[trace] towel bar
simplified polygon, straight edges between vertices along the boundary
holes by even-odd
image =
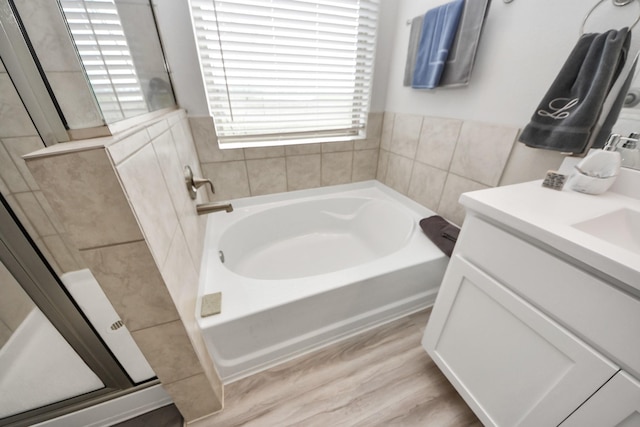
[[[585,32],[585,26],[588,20],[591,15],[600,5],[607,0],[599,0],[589,11],[586,15],[582,23],[580,31],[580,35],[583,35]],[[635,1],[636,0],[612,0],[613,5],[619,7],[625,6]],[[629,32],[633,29],[640,20],[640,13],[638,17],[629,28]]]

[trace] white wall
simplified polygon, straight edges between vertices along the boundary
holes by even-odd
[[[431,8],[449,0],[399,0],[393,49],[387,60],[391,65],[387,87],[385,111],[453,118],[485,122],[517,127],[523,127],[529,120],[534,110],[554,79],[578,39],[583,19],[598,0],[515,0],[507,5],[501,0],[492,1],[482,36],[471,81],[467,87],[422,91],[403,87],[402,83],[410,26],[406,25],[406,20],[424,13]],[[625,7],[614,7],[610,1],[606,1],[597,8],[587,22],[586,32],[603,31],[632,24],[640,12],[640,3],[636,2]]]
[[[381,0],[378,36],[371,111],[378,112],[386,111],[472,120],[521,127],[527,123],[533,111],[555,77],[577,40],[584,17],[598,0],[514,0],[509,5],[500,0],[492,1],[479,48],[470,86],[458,88],[423,91],[403,87],[402,83],[409,31],[405,21],[449,0]],[[153,0],[163,42],[179,104],[191,116],[209,115],[197,57],[187,2],[171,0]],[[595,10],[586,27],[586,31],[600,31],[631,24],[640,12],[640,2],[619,8],[606,1]]]

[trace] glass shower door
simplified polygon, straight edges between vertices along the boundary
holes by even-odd
[[[56,276],[37,250],[12,213],[4,198],[0,194],[0,426],[26,426],[85,407],[134,387],[133,383],[67,294]]]
[[[0,419],[4,418],[104,388],[104,384],[78,355],[30,298],[4,264],[0,261],[0,397]]]

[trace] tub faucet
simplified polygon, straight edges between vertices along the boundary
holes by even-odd
[[[230,203],[228,204],[222,204],[206,203],[204,204],[200,204],[196,205],[196,208],[198,215],[202,215],[206,214],[220,211],[233,212],[233,207]]]

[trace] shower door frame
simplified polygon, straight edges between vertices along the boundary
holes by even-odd
[[[158,380],[154,379],[135,385],[114,356],[68,294],[56,275],[9,207],[4,197],[0,195],[0,260],[14,277],[33,301],[81,358],[103,383],[105,387],[88,393],[4,418],[0,422],[0,426],[10,426],[15,427],[32,425],[134,392],[159,384]]]

